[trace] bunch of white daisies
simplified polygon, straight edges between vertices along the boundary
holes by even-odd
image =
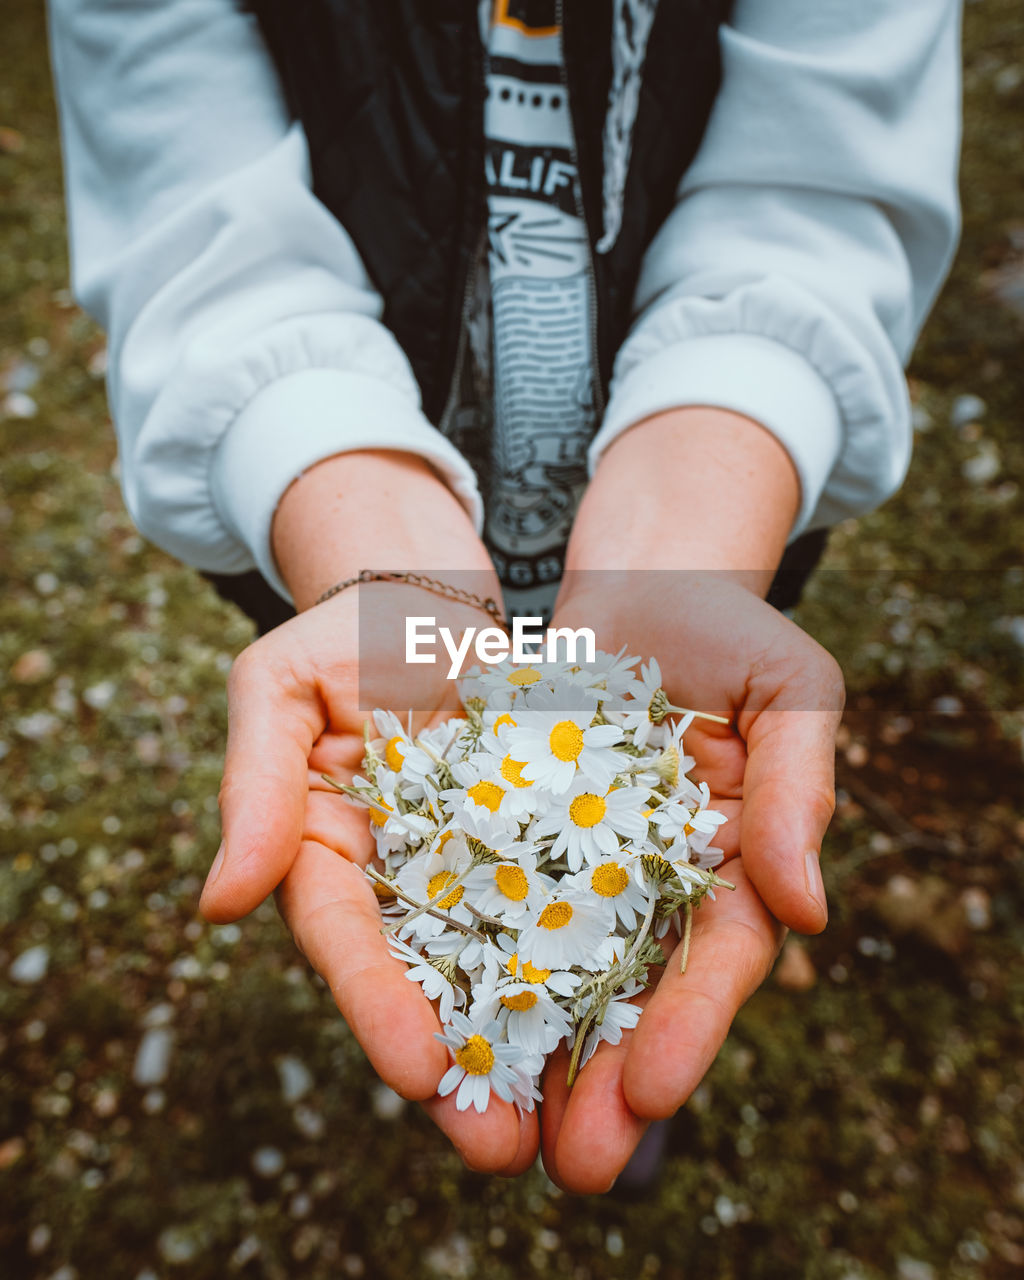
[[[374,712],[378,738],[367,738],[364,777],[341,789],[367,807],[381,865],[367,869],[380,901],[390,948],[439,1009],[453,1063],[438,1087],[442,1096],[457,1090],[456,1107],[485,1110],[492,1094],[532,1111],[545,1058],[563,1041],[572,1049],[569,1083],[603,1039],[616,1045],[641,1014],[633,999],[646,985],[649,965],[665,963],[660,940],[675,926],[688,942],[692,908],[723,882],[712,869],[723,857],[710,843],[725,817],[709,807],[709,787],[686,776],[695,762],[682,754],[682,736],[696,713],[669,705],[654,660],[636,673],[636,658],[598,653],[594,664],[510,664],[472,672],[460,684],[466,715],[412,736],[391,711]]]

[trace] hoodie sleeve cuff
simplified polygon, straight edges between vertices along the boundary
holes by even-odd
[[[632,426],[657,413],[688,406],[707,406],[730,410],[753,419],[773,434],[787,451],[799,476],[802,501],[791,539],[808,527],[840,452],[842,436],[840,415],[830,386],[804,357],[778,342],[754,335],[728,334],[693,337],[671,343],[631,366],[623,376],[615,379],[602,425],[590,447],[588,461],[591,476],[611,442]]]
[[[244,407],[216,448],[210,478],[213,501],[225,525],[249,549],[261,573],[285,600],[292,597],[278,570],[271,546],[271,524],[278,504],[287,488],[302,472],[328,457],[355,450],[394,450],[416,454],[430,463],[464,506],[479,532],[483,525],[483,508],[474,473],[469,463],[402,392],[375,377],[349,370],[317,369],[288,374],[265,387]]]

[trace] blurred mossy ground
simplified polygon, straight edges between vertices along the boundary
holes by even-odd
[[[843,661],[851,691],[841,748],[839,810],[825,854],[834,919],[823,937],[789,945],[776,975],[746,1007],[710,1075],[678,1120],[660,1190],[641,1204],[562,1197],[539,1171],[511,1184],[467,1174],[428,1123],[378,1087],[323,989],[303,965],[269,903],[240,927],[209,927],[195,918],[196,895],[218,837],[216,801],[225,718],[223,675],[250,631],[196,576],[141,541],[123,514],[102,385],[103,339],[68,298],[58,151],[38,0],[9,0],[0,86],[2,477],[0,504],[0,1271],[6,1277],[471,1276],[660,1277],[958,1280],[1018,1276],[1024,1267],[1022,783],[1024,584],[1024,324],[1000,299],[1024,296],[1024,18],[1018,0],[985,0],[967,6],[964,248],[914,362],[917,450],[906,488],[880,512],[837,534],[800,618]],[[166,1079],[132,1082],[144,1035],[168,1053]],[[11,964],[35,947],[48,973],[16,980]]]

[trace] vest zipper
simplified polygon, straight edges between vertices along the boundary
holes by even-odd
[[[559,73],[562,86],[566,96],[570,126],[570,157],[575,170],[574,197],[578,216],[582,223],[586,239],[587,254],[588,327],[591,370],[591,387],[594,400],[595,427],[599,422],[605,407],[603,387],[598,354],[597,301],[596,277],[589,224],[582,198],[579,158],[576,142],[576,129],[566,65],[564,31],[564,0],[556,0],[556,23],[559,35]]]
[[[470,301],[475,290],[484,238],[484,232],[481,233],[466,277],[460,312],[460,327],[455,360],[447,398],[439,423],[439,428],[443,434],[448,435],[448,429],[458,405],[462,372],[468,340],[468,320]]]

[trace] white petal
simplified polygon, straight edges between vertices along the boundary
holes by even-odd
[[[441,1079],[437,1089],[438,1095],[444,1097],[451,1093],[465,1074],[464,1068],[457,1064],[453,1064]]]

